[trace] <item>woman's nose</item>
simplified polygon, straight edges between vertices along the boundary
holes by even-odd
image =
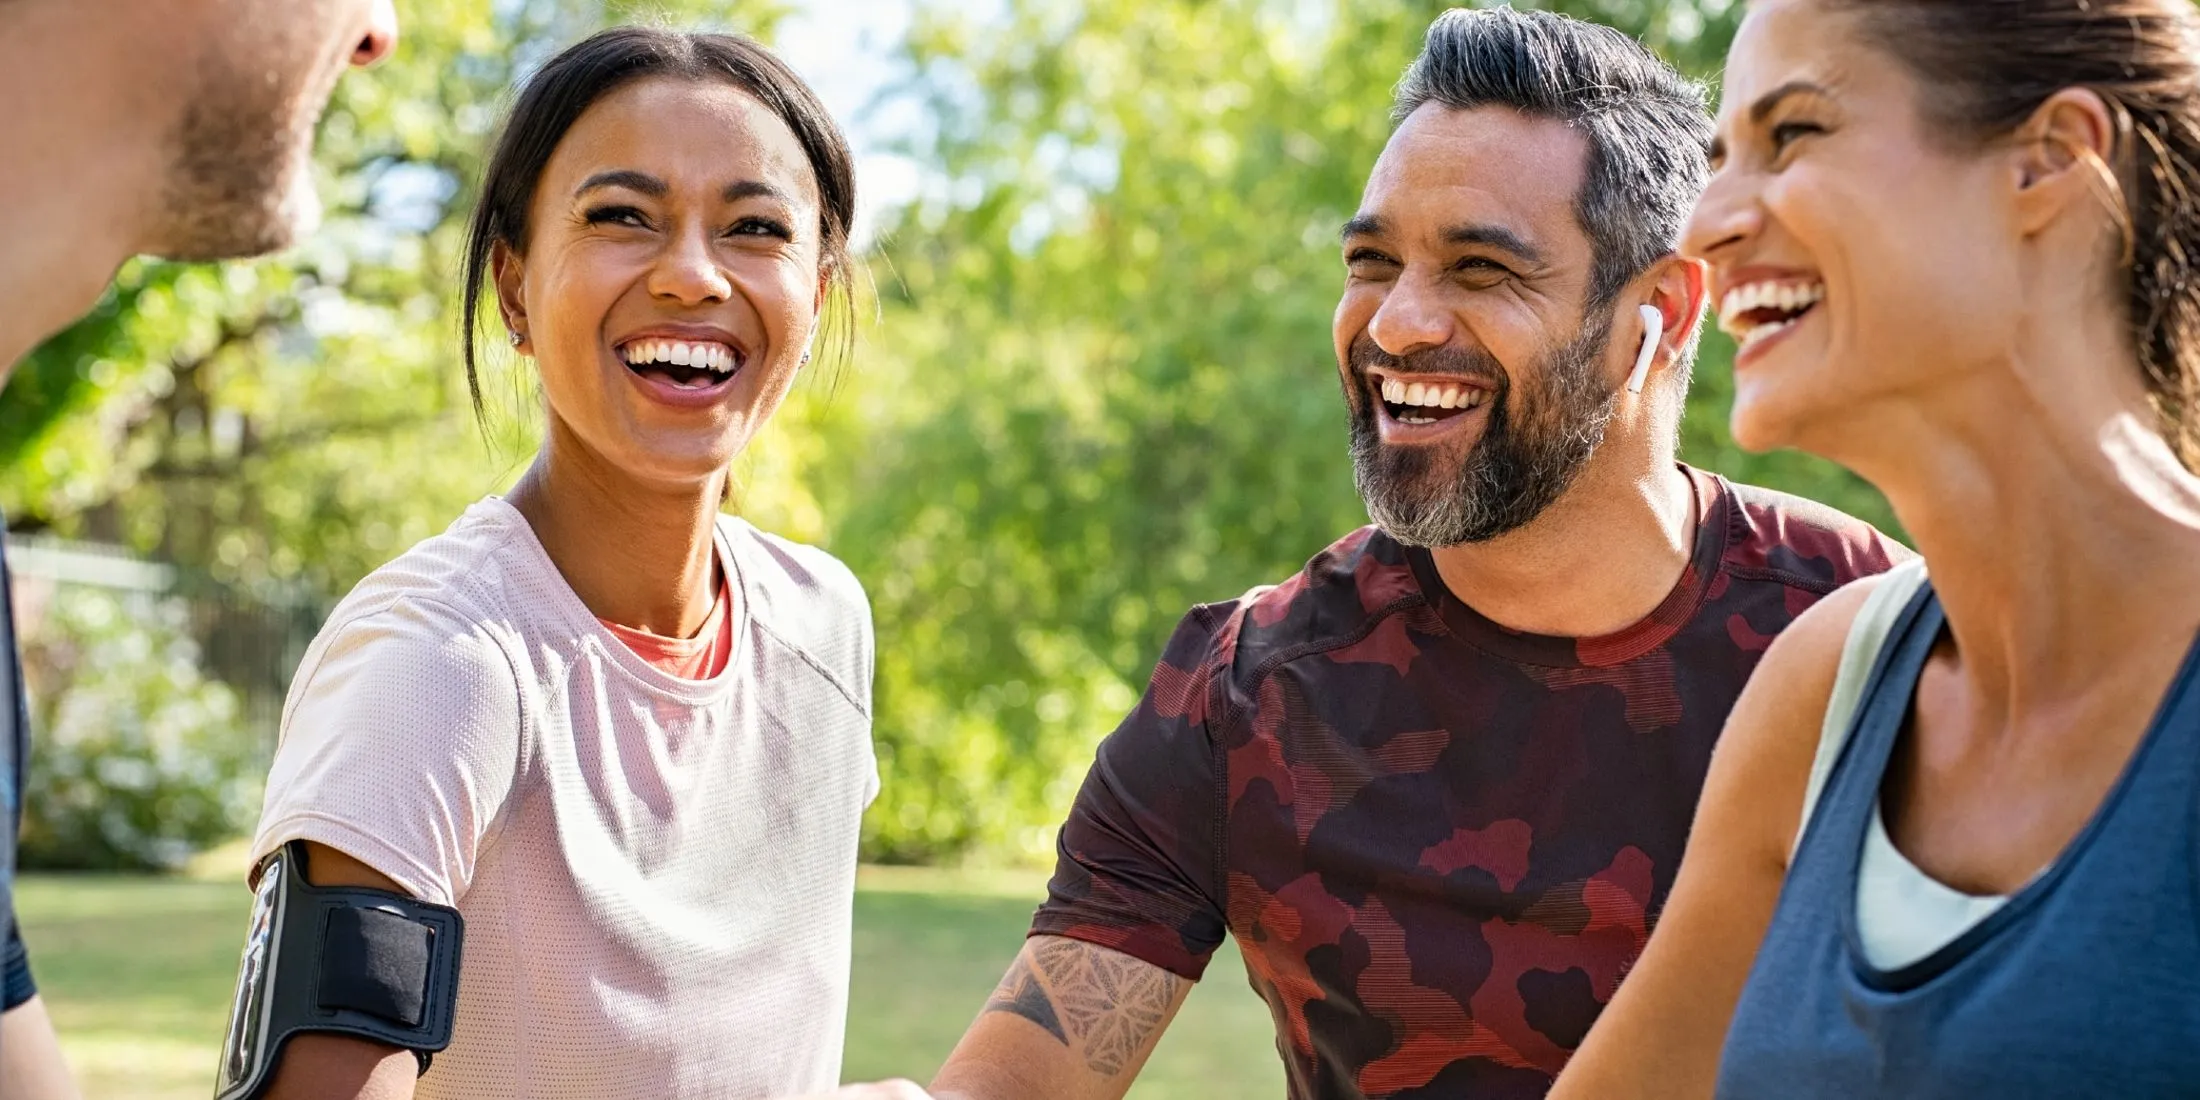
[[[351,57],[351,64],[360,68],[371,67],[384,59],[393,51],[398,35],[398,22],[393,0],[372,0],[366,29],[356,44]]]
[[[1754,189],[1742,173],[1722,169],[1713,175],[1692,211],[1681,236],[1681,251],[1685,256],[1715,262],[1720,251],[1753,237],[1762,230],[1762,208]]]
[[[692,305],[725,300],[732,294],[731,285],[711,246],[707,233],[699,227],[693,230],[679,233],[660,256],[651,273],[648,290],[654,295]]]

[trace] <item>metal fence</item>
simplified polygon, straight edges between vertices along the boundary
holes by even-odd
[[[265,754],[273,749],[287,686],[329,608],[306,594],[280,591],[245,591],[171,564],[145,559],[122,548],[32,535],[9,535],[5,554],[12,581],[18,631],[34,637],[55,592],[66,585],[92,586],[116,594],[131,613],[150,617],[161,604],[176,600],[185,608],[187,628],[198,647],[202,674],[229,686],[238,696],[246,732]]]

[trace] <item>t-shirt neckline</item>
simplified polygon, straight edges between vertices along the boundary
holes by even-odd
[[[713,523],[713,547],[737,606],[727,609],[734,618],[732,645],[725,666],[718,676],[699,680],[676,676],[659,668],[634,651],[606,627],[574,592],[522,513],[501,496],[491,494],[479,503],[493,512],[493,521],[513,529],[513,539],[533,560],[533,564],[555,579],[557,614],[572,632],[577,647],[591,647],[646,688],[693,702],[708,701],[726,693],[733,682],[748,645],[752,596],[726,533],[727,516],[719,515]]]
[[[731,577],[720,570],[713,592],[712,605],[696,633],[688,637],[670,637],[626,626],[598,616],[598,622],[629,648],[641,655],[654,666],[670,671],[695,665],[700,658],[703,667],[712,670],[702,678],[717,674],[731,654],[732,625],[730,611],[735,598],[731,592]],[[688,673],[679,673],[684,680],[698,678]]]
[[[1418,584],[1450,633],[1486,652],[1523,664],[1561,668],[1616,665],[1641,657],[1671,639],[1697,612],[1730,545],[1732,495],[1723,478],[1680,463],[1692,486],[1698,522],[1692,556],[1672,589],[1652,612],[1637,622],[1608,635],[1584,638],[1547,635],[1511,630],[1495,622],[1457,598],[1443,582],[1429,550],[1406,546],[1406,556]]]

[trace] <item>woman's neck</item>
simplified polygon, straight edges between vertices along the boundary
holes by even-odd
[[[665,637],[686,638],[698,633],[709,613],[719,584],[713,536],[723,485],[718,479],[686,489],[644,484],[611,467],[553,425],[540,455],[506,498],[526,520],[563,578],[596,617]]]
[[[1871,412],[1872,434],[1842,459],[1880,487],[1929,563],[1963,671],[1978,704],[2003,717],[2052,713],[2118,685],[2137,668],[2133,652],[2183,654],[2200,628],[2200,480],[2182,468],[2152,426],[2133,362],[2103,360],[2097,348],[2126,346],[2111,333],[2090,347],[2084,334],[2069,330],[2018,345],[2083,370],[2048,369],[2051,358],[1973,373],[1896,410]],[[2084,384],[2058,385],[2040,380],[2086,378],[2082,371],[2099,371]],[[2099,378],[2125,379],[2129,386],[2102,387]]]

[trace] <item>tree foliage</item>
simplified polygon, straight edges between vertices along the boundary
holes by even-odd
[[[249,824],[262,785],[259,755],[235,736],[239,711],[236,693],[204,676],[197,645],[185,631],[187,611],[180,601],[131,600],[96,588],[62,585],[50,594],[40,631],[24,639],[23,666],[35,704],[32,718],[40,737],[31,764],[19,859],[24,867],[75,870],[167,870]]]
[[[736,505],[767,527],[828,546],[868,584],[879,630],[877,734],[885,789],[867,824],[867,853],[902,860],[1042,856],[1098,741],[1133,703],[1162,640],[1187,607],[1280,579],[1365,516],[1353,491],[1327,325],[1342,281],[1334,238],[1388,132],[1388,93],[1441,5],[1388,0],[1015,0],[980,17],[943,0],[927,5],[904,49],[902,95],[923,107],[902,151],[925,170],[924,196],[895,213],[869,259],[878,294],[851,368],[811,377],[737,469]],[[532,389],[520,371],[493,380],[506,410],[488,452],[470,430],[453,362],[456,239],[487,131],[514,72],[608,13],[576,0],[520,5],[413,0],[400,62],[345,86],[326,128],[321,159],[339,214],[317,242],[282,260],[229,270],[134,264],[100,313],[43,350],[0,408],[0,500],[35,524],[122,539],[244,584],[289,583],[328,595],[445,523],[472,497],[501,487],[530,449]],[[1688,458],[1734,476],[1801,492],[1884,522],[1885,507],[1852,476],[1795,455],[1743,456],[1724,434],[1729,344],[1709,337],[1684,434]],[[1713,70],[1739,13],[1722,0],[1585,0],[1555,5],[1638,34],[1695,73]],[[768,32],[773,10],[694,3],[696,12]]]
[[[36,351],[17,371],[0,406],[0,500],[14,525],[125,543],[241,586],[278,585],[338,595],[368,570],[442,527],[471,499],[502,487],[529,451],[535,424],[531,382],[510,359],[491,355],[496,434],[485,441],[471,428],[463,380],[457,365],[460,242],[489,138],[518,75],[602,23],[640,17],[727,26],[767,35],[782,9],[774,2],[676,4],[563,0],[486,4],[473,0],[407,0],[401,48],[387,65],[341,81],[320,130],[316,165],[329,214],[321,231],[285,255],[251,264],[185,265],[133,260],[94,314]]]
[[[1006,25],[939,13],[910,42],[914,81],[938,129],[908,151],[945,180],[893,226],[881,265],[883,321],[836,405],[824,414],[811,477],[832,545],[870,582],[880,624],[882,768],[888,792],[870,833],[875,855],[927,860],[977,847],[1040,857],[1098,741],[1128,709],[1168,631],[1188,607],[1281,579],[1366,516],[1352,488],[1329,326],[1342,278],[1335,240],[1389,131],[1389,92],[1441,5],[1390,0],[1297,4],[1233,0],[1031,0],[1010,5]],[[1745,479],[1789,487],[1884,521],[1879,500],[1846,473],[1796,456],[1743,456],[1725,435],[1728,344],[1710,338],[1684,439],[1688,458]],[[1559,5],[1641,36],[1700,73],[1722,56],[1735,13],[1698,4],[1608,2]]]

